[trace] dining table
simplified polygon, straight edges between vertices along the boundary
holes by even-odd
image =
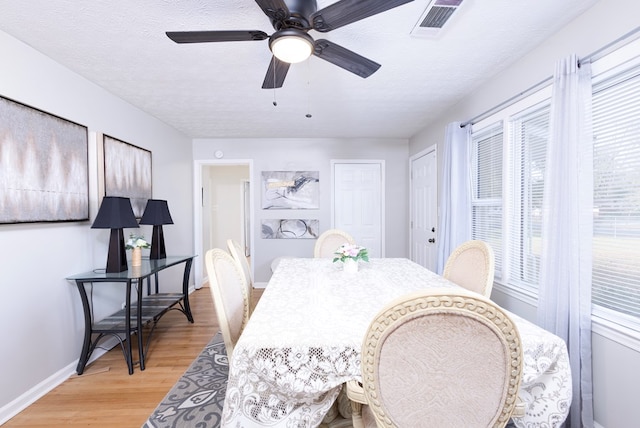
[[[342,263],[322,258],[287,258],[282,260],[271,277],[261,298],[237,342],[229,363],[229,375],[222,418],[222,427],[318,427],[338,396],[346,381],[361,380],[361,346],[370,323],[378,312],[391,301],[408,293],[431,288],[455,288],[460,286],[406,258],[374,258],[360,264],[356,273],[344,272]],[[523,372],[519,395],[525,407],[524,415],[511,418],[516,427],[560,427],[568,415],[572,394],[570,366],[565,342],[557,336],[514,314],[509,313],[520,332],[523,354]]]

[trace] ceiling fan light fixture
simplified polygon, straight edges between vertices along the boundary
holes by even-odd
[[[314,39],[306,33],[291,29],[286,29],[278,31],[272,35],[269,41],[269,46],[274,56],[281,61],[288,63],[296,63],[304,61],[312,54],[314,47]]]

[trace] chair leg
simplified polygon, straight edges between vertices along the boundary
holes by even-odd
[[[352,418],[353,428],[364,428],[364,423],[362,417],[362,406],[366,401],[364,394],[363,388],[361,383],[355,380],[347,381],[346,388],[346,394],[350,401],[351,407]]]
[[[352,413],[352,419],[353,427],[356,428],[364,428],[364,424],[362,418],[362,404],[354,401],[352,399],[351,403]]]

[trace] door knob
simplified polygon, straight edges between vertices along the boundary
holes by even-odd
[[[430,243],[435,243],[435,238],[431,238],[427,241]]]
[[[432,232],[435,232],[435,227],[432,227]]]

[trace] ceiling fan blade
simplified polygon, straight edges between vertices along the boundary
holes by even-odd
[[[324,39],[320,39],[315,41],[314,55],[355,74],[363,78],[367,78],[379,69],[381,65],[341,46]]]
[[[288,18],[290,15],[289,9],[283,0],[256,0],[256,2],[267,16],[274,21],[282,21]]]
[[[312,28],[320,32],[327,32],[346,25],[380,13],[402,5],[414,0],[341,0],[316,12],[311,15],[311,22]]]
[[[215,42],[248,41],[261,40],[269,39],[269,35],[264,32],[257,30],[249,30],[245,31],[242,30],[238,31],[192,31],[166,32],[166,35],[172,40],[177,43],[192,43]]]
[[[264,89],[271,89],[278,88],[282,87],[289,68],[290,64],[279,60],[274,56],[273,56],[266,74],[262,87]]]

